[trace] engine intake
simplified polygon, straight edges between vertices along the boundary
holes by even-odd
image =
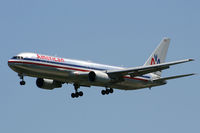
[[[106,73],[99,71],[91,71],[90,73],[89,71],[88,78],[90,82],[94,82],[107,83],[109,83],[111,80],[107,73]]]
[[[62,83],[60,82],[49,79],[37,78],[36,83],[37,87],[44,89],[51,90],[55,88],[59,88],[62,87]]]

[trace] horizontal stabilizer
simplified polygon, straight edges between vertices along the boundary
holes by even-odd
[[[194,75],[196,74],[192,73],[190,74],[180,75],[168,77],[157,79],[152,81],[159,81],[157,82],[164,81],[172,79],[180,78]]]

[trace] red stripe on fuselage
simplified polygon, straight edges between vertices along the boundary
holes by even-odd
[[[136,78],[125,76],[123,78],[131,79],[144,81],[148,81],[149,80],[138,78]]]
[[[85,72],[90,72],[90,70],[79,69],[75,68],[67,67],[58,66],[46,64],[37,63],[33,62],[18,61],[8,61],[8,63],[19,63],[28,64],[32,64],[37,65],[50,67],[59,68],[70,70],[80,71]],[[149,80],[139,78],[135,78],[127,76],[122,77],[124,78],[131,79],[144,81],[148,81]]]
[[[19,61],[8,61],[8,63],[18,63],[31,64],[45,66],[50,67],[59,68],[71,70],[80,71],[85,72],[89,72],[89,70],[77,69],[78,68],[65,67],[52,65],[46,64],[37,63],[33,62],[27,62],[21,61],[23,62]]]

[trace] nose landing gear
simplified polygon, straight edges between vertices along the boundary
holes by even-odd
[[[24,80],[24,76],[19,74],[18,75],[22,81],[20,81],[20,85],[25,85],[26,82]]]
[[[26,82],[24,81],[20,81],[20,85],[25,85]]]

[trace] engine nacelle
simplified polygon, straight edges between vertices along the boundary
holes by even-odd
[[[107,83],[108,83],[112,80],[111,79],[108,75],[109,74],[99,71],[91,71],[90,73],[89,71],[88,78],[90,82],[92,82]]]
[[[51,90],[55,88],[59,88],[62,87],[62,83],[60,82],[49,79],[37,78],[36,83],[37,87],[44,89]]]

